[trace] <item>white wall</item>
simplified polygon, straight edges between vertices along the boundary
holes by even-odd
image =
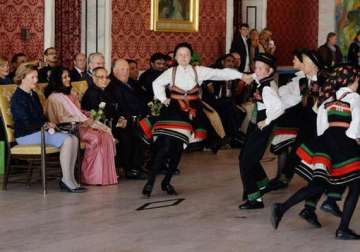
[[[55,45],[55,0],[48,0],[44,1],[44,50],[49,47],[54,47]]]
[[[229,52],[230,50],[233,37],[233,27],[234,9],[234,1],[232,0],[227,0],[226,5],[226,52]]]
[[[110,70],[111,64],[111,51],[112,43],[111,39],[112,9],[112,1],[106,0],[98,0],[96,6],[96,1],[90,1],[82,0],[82,10],[81,27],[82,25],[81,34],[81,50],[88,55],[94,52],[99,52],[105,55],[105,65],[108,70]],[[96,18],[96,10],[97,12],[97,21]],[[97,31],[96,28],[96,21],[97,23]]]
[[[335,0],[319,0],[319,26],[318,41],[318,45],[323,45],[326,41],[327,34],[330,32],[335,32],[336,30],[336,26],[335,5]]]

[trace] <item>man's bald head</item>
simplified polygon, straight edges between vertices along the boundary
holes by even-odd
[[[129,66],[128,62],[124,59],[119,59],[114,62],[113,71],[113,75],[119,80],[125,83],[129,82],[128,81],[129,75]]]

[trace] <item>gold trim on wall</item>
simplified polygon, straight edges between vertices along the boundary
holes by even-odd
[[[189,8],[188,13],[186,13],[184,18],[172,17],[165,18],[160,16],[160,2],[167,0],[151,0],[151,25],[150,29],[154,31],[163,32],[197,32],[199,29],[199,0],[189,0]],[[164,8],[163,11],[167,11]],[[179,0],[172,0],[177,1]]]

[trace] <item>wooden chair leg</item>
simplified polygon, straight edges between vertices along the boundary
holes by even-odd
[[[30,187],[31,185],[32,176],[33,170],[33,162],[31,161],[29,161],[28,173],[27,180],[27,186]]]
[[[46,149],[45,138],[45,134],[44,127],[42,127],[41,132],[41,167],[42,181],[43,195],[45,196],[47,193],[46,168]]]
[[[6,165],[6,169],[4,178],[3,183],[3,190],[7,190],[7,186],[10,174],[11,160],[11,155],[12,154],[8,153]]]

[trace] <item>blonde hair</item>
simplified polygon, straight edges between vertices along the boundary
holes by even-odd
[[[17,69],[15,73],[14,82],[19,85],[24,78],[31,72],[33,71],[37,71],[37,66],[30,62],[25,62],[27,63],[22,63]]]
[[[5,59],[6,58],[0,57],[0,66],[2,66],[6,64],[7,63],[9,62]]]

